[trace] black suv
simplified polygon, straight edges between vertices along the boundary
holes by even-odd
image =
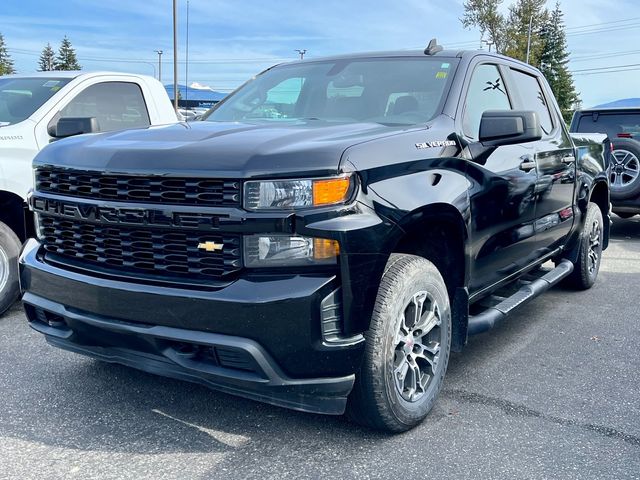
[[[614,212],[622,218],[628,218],[640,213],[640,108],[594,108],[575,112],[573,117],[570,132],[595,132],[606,133],[612,142],[614,149],[609,169],[610,181],[610,192]]]
[[[203,122],[73,138],[49,145],[35,160],[35,189],[29,201],[38,225],[38,237],[29,241],[20,256],[23,300],[30,325],[57,347],[160,374],[197,382],[223,391],[295,409],[330,414],[347,413],[362,424],[398,432],[418,424],[430,411],[442,386],[451,350],[460,351],[469,335],[488,330],[519,306],[566,278],[579,288],[589,288],[595,281],[609,232],[609,196],[603,135],[569,136],[548,86],[537,70],[515,60],[482,52],[443,51],[433,43],[426,51],[377,53],[301,61],[273,67],[245,84],[210,111]],[[537,268],[552,259],[556,268]]]

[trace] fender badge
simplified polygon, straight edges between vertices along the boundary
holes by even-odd
[[[434,141],[428,142],[416,143],[415,146],[418,149],[424,149],[441,147],[456,146],[456,142],[452,140],[445,140],[443,141]]]
[[[199,243],[197,247],[197,248],[201,250],[204,250],[208,252],[219,251],[223,250],[224,245],[220,243],[216,243],[212,241],[205,241],[207,242]]]

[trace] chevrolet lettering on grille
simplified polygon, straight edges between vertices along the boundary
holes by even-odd
[[[43,198],[33,196],[31,200],[31,207],[35,213],[54,215],[69,218],[103,223],[114,224],[161,226],[168,226],[185,228],[208,229],[219,229],[219,217],[206,214],[175,212],[151,209],[109,207]]]

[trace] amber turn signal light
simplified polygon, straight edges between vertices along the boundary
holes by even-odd
[[[339,178],[316,180],[313,183],[313,205],[315,206],[330,205],[344,202],[349,192],[350,182],[350,177],[341,177]]]
[[[335,258],[339,255],[339,243],[335,240],[319,238],[314,238],[313,241],[314,242],[313,249],[313,255],[315,260],[324,260],[328,259]]]

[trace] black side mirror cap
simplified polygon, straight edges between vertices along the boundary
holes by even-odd
[[[63,138],[81,134],[92,133],[96,133],[100,131],[99,125],[97,119],[94,117],[64,117],[59,119],[53,124],[49,126],[48,131],[49,135],[55,138]]]
[[[483,113],[480,125],[479,140],[482,145],[486,147],[495,147],[536,141],[542,139],[542,130],[537,112],[531,111],[499,110],[501,111],[486,111]]]

